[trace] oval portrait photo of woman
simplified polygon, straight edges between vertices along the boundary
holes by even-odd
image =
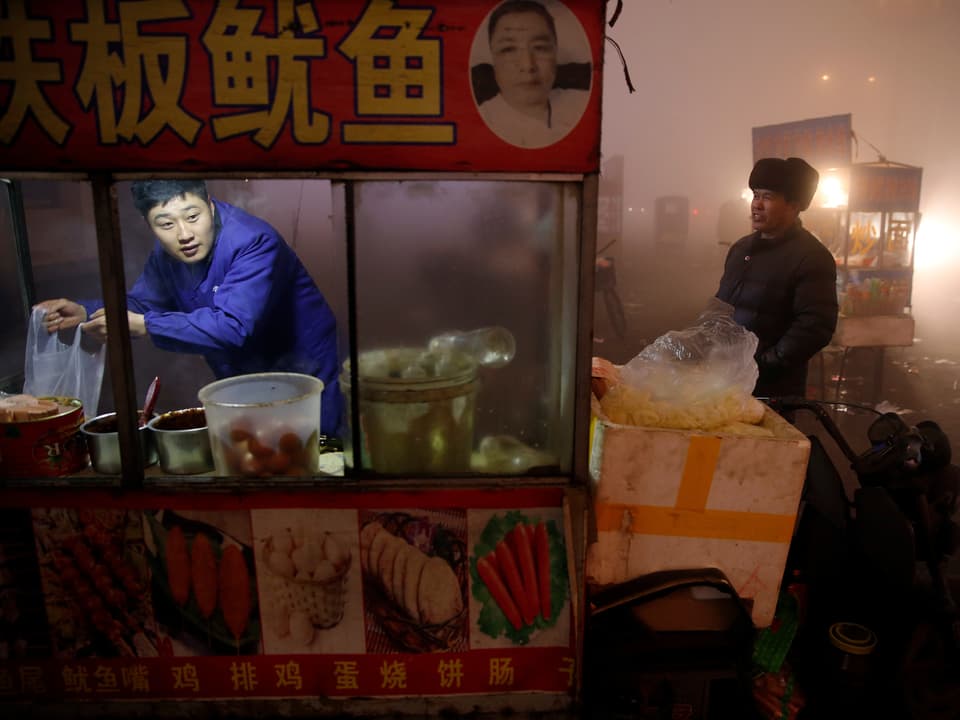
[[[480,114],[487,125],[496,135],[511,145],[526,148],[543,148],[561,140],[578,124],[588,103],[592,80],[591,52],[585,31],[576,16],[560,0],[505,0],[491,11],[476,33],[471,50],[471,87]]]

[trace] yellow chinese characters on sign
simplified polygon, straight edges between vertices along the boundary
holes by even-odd
[[[441,688],[457,688],[461,687],[464,676],[463,664],[461,660],[451,660],[449,661],[441,660],[437,669]]]
[[[257,687],[258,683],[256,676],[256,669],[252,662],[232,662],[230,666],[230,680],[234,691],[238,691],[251,692]]]
[[[384,661],[380,669],[382,680],[381,687],[385,689],[403,689],[407,687],[407,673],[405,664],[398,661]]]
[[[191,663],[186,663],[180,666],[176,665],[170,668],[173,676],[173,688],[176,690],[189,690],[194,693],[198,693],[200,689],[199,677],[197,667]]]
[[[490,659],[489,664],[489,676],[488,681],[491,686],[498,686],[509,687],[514,684],[514,669],[511,657],[495,657]]]
[[[47,692],[42,669],[36,666],[24,666],[19,669],[20,685],[23,692],[30,694],[42,694]]]
[[[95,687],[95,691],[99,693],[110,693],[117,692],[119,688],[118,680],[115,671],[110,667],[98,665],[94,671]]]
[[[276,675],[276,688],[289,688],[301,690],[303,686],[303,682],[300,665],[296,662],[292,660],[286,663],[273,665]]]
[[[108,22],[105,17],[103,3],[98,0],[86,0],[86,21],[70,23],[70,40],[84,46],[84,60],[76,82],[75,91],[83,107],[88,110],[95,105],[101,143],[112,144],[122,141],[137,141],[145,145],[150,143],[167,127],[187,143],[193,143],[203,124],[180,106],[186,75],[186,61],[189,38],[185,35],[158,35],[142,33],[141,28],[144,23],[190,18],[190,12],[183,3],[158,0],[118,3],[119,22]]]
[[[61,672],[64,688],[67,693],[89,693],[90,689],[88,671],[82,666],[75,666],[65,665]]]
[[[320,27],[311,3],[294,4],[293,0],[279,0],[276,4],[278,35],[272,38],[256,32],[262,13],[259,9],[240,9],[238,0],[224,0],[218,3],[202,41],[212,59],[214,102],[218,107],[259,106],[266,109],[225,115],[212,119],[213,132],[217,140],[252,132],[254,141],[263,148],[270,148],[279,136],[285,122],[290,116],[292,136],[298,143],[315,144],[327,142],[330,132],[329,115],[311,109],[309,59],[326,57],[326,42],[323,37],[305,38],[297,35],[316,31]],[[271,83],[270,61],[276,62],[276,73]]]
[[[50,20],[28,19],[23,3],[12,0],[7,4],[6,15],[0,18],[0,45],[9,48],[5,58],[0,61],[0,82],[11,82],[13,86],[6,109],[0,112],[0,144],[9,144],[17,135],[26,117],[31,114],[50,138],[57,144],[63,143],[70,129],[69,125],[52,107],[41,89],[41,84],[63,82],[61,62],[34,59],[32,47],[35,42],[50,40],[52,36]]]
[[[335,685],[337,690],[354,690],[359,689],[359,671],[357,661],[336,661],[334,665]]]
[[[342,123],[343,141],[349,143],[451,144],[455,142],[455,127],[452,123],[396,122],[401,117],[420,120],[442,115],[441,60],[441,40],[420,37],[432,14],[432,10],[396,7],[392,0],[372,0],[352,31],[339,46],[338,50],[354,63],[357,116],[370,120]]]

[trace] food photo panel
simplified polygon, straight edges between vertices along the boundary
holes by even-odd
[[[520,510],[471,510],[469,514],[469,563],[471,588],[470,615],[470,643],[473,648],[500,648],[518,646],[568,646],[570,642],[570,596],[561,508],[527,508]]]
[[[399,510],[365,511],[361,513],[360,558],[363,571],[364,602],[367,651],[372,653],[466,651],[469,647],[466,629],[466,511],[458,509],[428,510],[407,509]]]
[[[341,509],[259,509],[251,512],[263,627],[264,652],[269,654],[334,653],[360,653],[364,651],[362,595],[360,577],[357,511]]]
[[[144,512],[143,525],[152,576],[151,588],[156,620],[164,636],[165,653],[177,656],[229,655],[258,654],[261,650],[260,623],[249,511],[195,511],[160,509]]]
[[[140,511],[119,509],[33,508],[32,515],[35,543],[54,656],[60,658],[154,657],[163,653],[163,642],[155,621],[151,595],[148,591],[150,580],[150,564],[146,552]]]

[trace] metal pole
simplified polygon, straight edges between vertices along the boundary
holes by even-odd
[[[143,458],[139,442],[138,414],[131,342],[127,316],[126,286],[124,272],[121,238],[115,188],[112,177],[107,173],[95,173],[91,177],[100,272],[108,336],[108,365],[116,404],[121,461],[122,485],[129,488],[140,488],[143,484]]]

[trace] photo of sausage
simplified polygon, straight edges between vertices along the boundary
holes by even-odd
[[[144,513],[143,525],[152,572],[151,591],[157,622],[163,633],[170,653],[177,656],[255,654],[261,650],[260,627],[249,512],[241,511],[174,511],[165,509]]]
[[[569,578],[567,573],[566,550],[559,508],[488,511],[470,511],[470,572],[472,601],[470,605],[471,647],[508,647],[514,645],[564,645],[570,638]]]

